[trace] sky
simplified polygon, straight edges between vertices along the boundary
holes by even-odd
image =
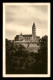
[[[32,5],[28,4],[30,5],[26,5],[22,4],[24,5],[6,5],[5,8],[5,30],[6,38],[9,39],[13,40],[15,36],[21,34],[19,33],[26,34],[32,34],[32,27],[33,23],[35,23],[36,29],[36,35],[41,37],[45,35],[48,35],[48,6],[46,5]]]

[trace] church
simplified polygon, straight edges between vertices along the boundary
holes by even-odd
[[[24,35],[21,33],[20,35],[16,35],[14,39],[14,41],[17,45],[22,44],[24,46],[25,46],[26,49],[31,52],[38,52],[39,47],[40,49],[39,43],[40,37],[38,36],[36,36],[36,28],[35,23],[33,23],[32,28],[32,34]]]
[[[40,37],[38,36],[36,36],[36,28],[35,23],[33,23],[32,28],[32,34],[24,35],[22,33],[19,35],[15,35],[17,36],[13,39],[16,41],[20,41],[29,42],[37,42],[35,43],[39,42]]]

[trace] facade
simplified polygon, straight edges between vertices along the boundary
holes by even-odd
[[[28,42],[26,41],[33,42],[38,42],[40,38],[39,36],[36,36],[36,28],[35,23],[33,23],[32,28],[32,34],[24,35],[22,35],[22,33],[19,35],[15,35],[17,36],[13,39],[16,41],[23,41]]]

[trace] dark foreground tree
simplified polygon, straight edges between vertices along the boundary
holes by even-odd
[[[9,74],[46,74],[47,72],[47,36],[45,36],[40,39],[40,43],[38,44],[40,44],[40,48],[38,52],[38,53],[31,52],[27,51],[27,49],[22,45],[16,45],[18,44],[13,42],[15,41],[6,40],[6,73]]]
[[[41,61],[41,67],[40,65],[41,71],[41,73],[44,73],[42,74],[47,73],[47,61],[48,57],[47,59],[48,55],[48,50],[47,52],[48,44],[48,37],[46,35],[40,39],[40,49],[38,53],[39,53],[38,58],[39,61]]]

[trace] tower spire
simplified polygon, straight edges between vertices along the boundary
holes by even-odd
[[[32,28],[32,37],[34,41],[36,37],[36,28],[35,23],[33,23]]]

